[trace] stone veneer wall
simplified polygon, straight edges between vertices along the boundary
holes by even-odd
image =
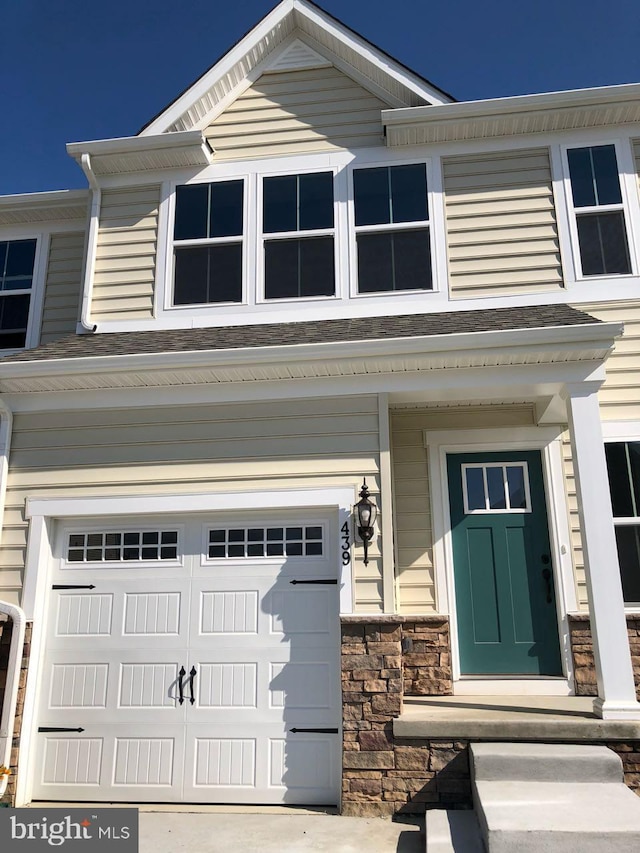
[[[32,623],[27,623],[25,633],[25,639],[22,657],[13,738],[10,764],[11,774],[4,795],[0,801],[4,805],[14,806],[15,800],[15,785],[24,705],[26,681],[31,639]],[[11,631],[5,628],[0,639],[0,673],[2,673],[2,663],[4,660],[4,675],[6,679],[6,664],[8,657]],[[0,683],[2,683],[2,675],[0,675]]]
[[[398,812],[421,813],[428,804],[441,807],[470,806],[471,802],[467,743],[440,740],[394,741],[393,718],[401,714],[405,683],[409,690],[442,695],[451,692],[450,654],[448,644],[448,621],[440,617],[355,617],[342,618],[343,775],[342,784],[342,813],[349,815],[388,815]],[[403,659],[403,639],[413,641]]]
[[[585,614],[575,614],[569,616],[569,625],[571,645],[574,667],[575,689],[577,695],[590,696],[597,696],[597,685],[589,616]],[[640,702],[640,616],[628,615],[627,620],[627,625],[637,696]]]

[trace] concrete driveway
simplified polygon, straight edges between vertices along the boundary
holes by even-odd
[[[420,820],[407,819],[407,823],[393,822],[389,819],[344,817],[323,813],[276,813],[269,811],[264,813],[160,811],[156,812],[140,810],[140,853],[237,853],[305,853],[309,851],[320,853],[424,853],[424,840]]]

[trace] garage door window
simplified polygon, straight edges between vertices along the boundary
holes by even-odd
[[[178,531],[156,531],[111,531],[79,533],[73,533],[69,535],[66,559],[68,563],[91,563],[133,561],[151,561],[176,560],[178,555]]]
[[[323,556],[323,528],[319,526],[293,526],[285,527],[215,528],[208,531],[208,559],[260,557],[293,556]]]

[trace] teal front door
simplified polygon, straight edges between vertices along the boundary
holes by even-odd
[[[470,453],[448,455],[447,460],[461,675],[530,675],[558,676],[562,675],[553,577],[541,458],[538,450],[508,453]]]

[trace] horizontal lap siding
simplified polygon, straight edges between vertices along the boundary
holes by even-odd
[[[279,73],[265,73],[206,129],[205,133],[216,154],[216,159],[265,156],[332,149],[383,145],[383,134],[380,113],[387,105],[333,67]]]
[[[443,164],[450,289],[453,297],[470,297],[556,290],[562,287],[562,275],[548,149],[533,149],[443,158]]]
[[[107,320],[148,319],[153,317],[154,290],[156,263],[158,212],[160,200],[160,186],[145,186],[103,191],[100,215],[100,223],[97,243],[92,302],[92,318],[97,322]]]
[[[75,332],[79,314],[79,306],[82,281],[82,271],[85,240],[85,232],[53,234],[50,241],[40,339],[40,343],[46,343],[67,334]]]
[[[419,614],[436,612],[437,604],[433,550],[433,538],[427,450],[424,445],[424,430],[435,430],[504,427],[533,424],[533,409],[528,406],[496,406],[453,409],[442,409],[397,411],[392,414],[392,459],[394,502],[396,568],[398,608],[400,613]]]
[[[24,518],[24,500],[29,496],[77,497],[210,492],[342,486],[357,487],[365,475],[374,493],[379,495],[379,454],[377,398],[367,396],[332,400],[304,400],[279,403],[200,406],[18,414],[15,418],[7,493],[4,536],[0,553],[0,597],[16,598],[20,589],[28,530]],[[381,609],[381,565],[377,549],[367,567],[361,563],[361,548],[355,547],[355,591],[358,610],[373,613]]]

